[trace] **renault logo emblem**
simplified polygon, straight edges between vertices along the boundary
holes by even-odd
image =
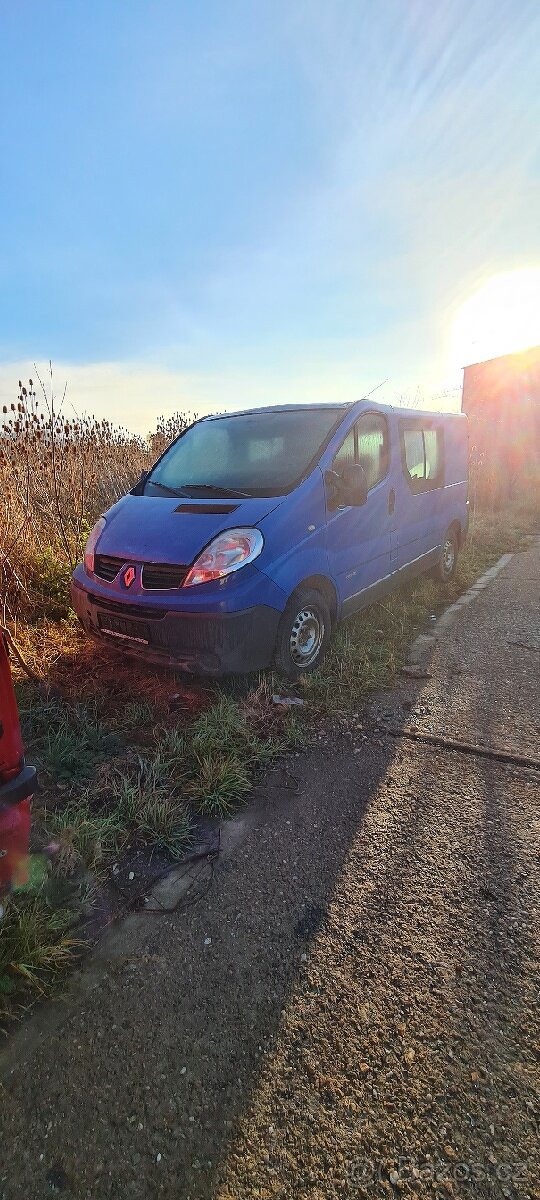
[[[135,568],[131,565],[125,569],[123,576],[123,581],[127,589],[129,589],[135,580],[136,574]]]

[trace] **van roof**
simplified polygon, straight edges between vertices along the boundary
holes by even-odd
[[[210,420],[234,416],[287,411],[306,411],[317,410],[344,411],[353,407],[353,402],[344,402],[328,403],[324,402],[319,404],[301,403],[297,403],[259,406],[251,408],[213,414],[202,419]]]
[[[368,409],[383,412],[393,412],[401,416],[413,418],[423,417],[432,419],[443,418],[466,420],[465,414],[458,412],[453,412],[404,407],[373,401],[368,398],[364,398],[359,400],[350,402],[296,403],[276,405],[268,405],[229,412],[208,415],[202,420],[211,420],[242,415],[290,411],[311,411],[328,410],[337,412],[351,410],[358,408],[359,412],[363,411],[367,405]]]

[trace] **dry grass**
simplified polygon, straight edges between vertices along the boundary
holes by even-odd
[[[70,910],[58,907],[50,893],[49,885],[45,884],[34,891],[28,891],[15,896],[8,901],[2,924],[2,936],[0,942],[0,1016],[13,1014],[11,1007],[14,997],[21,999],[27,992],[43,994],[67,969],[80,947],[79,941],[67,934],[73,922],[73,915]]]
[[[4,406],[0,428],[0,616],[4,622],[46,613],[56,616],[65,614],[68,576],[81,556],[87,532],[99,515],[129,489],[191,418],[179,413],[167,420],[159,417],[156,431],[143,439],[103,421],[76,415],[68,404],[65,387],[60,397],[56,394],[52,366],[45,383],[36,372],[36,382],[30,378],[26,387],[20,380],[16,401]]]

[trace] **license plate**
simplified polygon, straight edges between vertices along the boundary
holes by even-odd
[[[101,632],[122,640],[148,645],[150,640],[148,626],[140,622],[128,620],[117,616],[106,614],[98,614],[98,622]]]

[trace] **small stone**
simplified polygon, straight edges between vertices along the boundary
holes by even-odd
[[[156,1156],[156,1163],[162,1162],[161,1161],[162,1156],[161,1153],[158,1153]]]
[[[359,1070],[361,1074],[366,1074],[370,1069],[369,1064],[365,1062],[361,1062],[359,1065]]]
[[[212,939],[210,937],[206,937],[204,940],[204,945],[207,946],[211,945],[211,943]]]
[[[399,1181],[399,1172],[394,1169],[390,1171],[389,1177],[390,1181],[395,1186]]]
[[[133,881],[135,877],[135,873],[132,871],[130,871],[128,877],[129,882]]]
[[[405,1062],[411,1065],[415,1058],[415,1049],[409,1048],[404,1055]]]
[[[180,1071],[181,1076],[182,1075],[185,1075],[187,1071],[187,1070],[186,1066],[183,1066]]]
[[[473,1083],[475,1083],[479,1082],[480,1077],[478,1072],[476,1070],[472,1070],[474,1071],[471,1071],[471,1079]]]

